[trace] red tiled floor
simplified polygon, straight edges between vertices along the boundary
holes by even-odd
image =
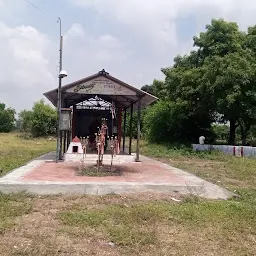
[[[164,183],[184,183],[185,181],[183,177],[175,174],[171,171],[171,167],[155,161],[144,161],[146,162],[134,163],[128,163],[121,165],[123,172],[121,176],[96,177],[78,176],[76,173],[81,163],[65,163],[46,162],[36,169],[28,173],[19,180],[26,181],[43,181],[66,182],[141,182]]]

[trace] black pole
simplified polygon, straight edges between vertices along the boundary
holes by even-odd
[[[141,99],[139,99],[138,104],[138,112],[137,127],[137,142],[136,157],[136,162],[139,162],[140,161],[139,157],[140,149],[140,131],[141,115]]]
[[[62,145],[62,141],[60,129],[60,119],[62,103],[61,94],[61,87],[62,79],[59,75],[58,97],[57,110],[57,138],[56,157],[56,161],[57,163],[59,159],[60,161],[62,157],[61,151]],[[60,51],[59,49],[60,54],[59,67],[59,72],[61,72],[62,68],[62,60],[63,42],[62,29],[61,18],[58,18],[57,22],[61,23],[60,24]]]
[[[59,79],[58,96],[58,118],[57,137],[57,148],[56,161],[57,163],[59,159],[60,161],[62,157],[61,154],[61,148],[62,144],[61,140],[60,123],[61,109],[62,105],[61,92],[61,85],[62,79],[59,75]],[[61,35],[60,40],[60,67],[59,69],[61,72],[62,68],[62,52],[63,38]]]
[[[71,141],[71,138],[72,134],[69,130],[67,136],[67,150],[69,146],[69,145]]]
[[[60,131],[60,147],[59,156],[59,160],[62,160],[63,152],[63,132],[65,131]]]
[[[126,131],[126,123],[127,115],[127,111],[125,108],[124,115],[123,130],[123,152],[125,152],[125,145]]]
[[[66,153],[66,152],[67,148],[66,150],[67,138],[67,131],[64,131],[64,135],[63,144],[63,154]]]
[[[130,108],[130,131],[129,146],[129,153],[131,156],[132,151],[131,153],[132,149],[132,128],[133,114],[133,102]]]
[[[114,127],[114,112],[115,114],[114,110],[115,111],[113,107],[113,100],[112,103],[112,107],[111,105],[112,111],[111,115],[112,113],[111,127],[111,131],[113,137],[114,135],[114,131],[113,133]]]

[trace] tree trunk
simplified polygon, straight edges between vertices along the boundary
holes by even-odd
[[[229,135],[228,144],[231,145],[235,145],[236,130],[237,126],[236,125],[236,121],[234,120],[230,120],[230,128]]]
[[[246,144],[246,135],[245,130],[243,126],[243,125],[240,124],[241,133],[242,145],[245,146]]]
[[[246,141],[247,137],[245,133],[243,133],[242,135],[241,133],[242,142],[242,146],[246,146]]]
[[[246,146],[248,133],[250,129],[250,125],[249,127],[247,124],[245,128],[241,126],[240,125],[241,129],[241,133],[242,145],[245,146]]]

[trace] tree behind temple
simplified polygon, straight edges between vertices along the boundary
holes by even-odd
[[[15,119],[15,110],[10,108],[6,108],[5,104],[1,103],[0,104],[0,132],[8,132],[6,133],[11,132],[14,127]]]
[[[38,136],[51,135],[55,133],[56,132],[57,118],[57,113],[55,109],[54,109],[50,106],[45,104],[43,100],[39,100],[41,101],[36,102],[33,107],[32,110],[33,113],[32,118],[33,116],[32,123],[32,129],[31,131],[34,136]]]
[[[199,120],[201,125],[207,125],[214,120],[217,115],[223,116],[223,121],[230,121],[229,144],[235,144],[236,130],[239,125],[243,144],[245,144],[250,127],[256,123],[256,108],[256,86],[256,67],[255,63],[256,55],[256,27],[249,28],[247,33],[239,31],[238,25],[233,22],[227,22],[223,20],[212,20],[211,24],[206,26],[206,32],[201,33],[198,37],[194,37],[194,45],[198,48],[186,56],[176,56],[173,67],[162,69],[166,76],[165,83],[166,97],[174,101],[186,101],[190,106],[191,112],[194,112],[194,119],[191,121]]]
[[[18,125],[18,129],[23,132],[31,132],[32,128],[33,120],[33,111],[29,110],[24,110],[19,113],[18,122],[17,121]]]
[[[34,136],[40,136],[51,135],[56,133],[57,117],[57,113],[55,109],[54,109],[50,106],[46,104],[45,104],[43,100],[39,100],[41,101],[36,102],[33,107],[32,110],[24,110],[20,112],[19,116],[19,120],[18,120],[21,131],[29,132]]]

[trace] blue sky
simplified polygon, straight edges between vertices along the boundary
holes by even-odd
[[[64,44],[63,68],[70,75],[62,82],[66,83],[77,80],[95,73],[104,68],[112,75],[138,88],[146,84],[152,83],[153,79],[163,79],[160,69],[167,66],[171,66],[174,57],[179,54],[184,54],[192,50],[192,37],[202,31],[212,18],[222,18],[232,21],[236,21],[243,30],[249,26],[256,24],[256,2],[251,0],[147,0],[27,0],[39,8],[42,12],[33,7],[26,0],[0,0],[0,101],[18,110],[31,108],[34,102],[43,97],[43,93],[56,87],[58,83],[57,77],[59,37],[59,26],[56,22],[56,17],[62,17]]]

